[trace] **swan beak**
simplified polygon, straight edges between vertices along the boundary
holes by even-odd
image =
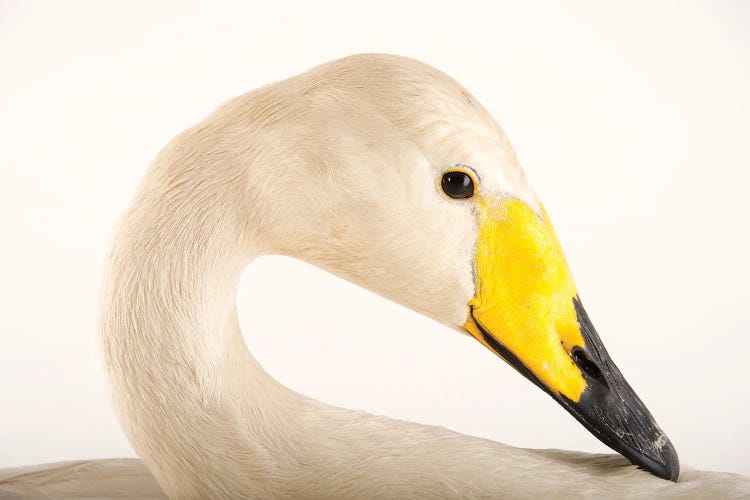
[[[661,478],[676,481],[679,475],[679,461],[674,447],[609,356],[582,306],[561,248],[544,208],[540,216],[528,205],[516,199],[507,198],[493,201],[478,201],[479,229],[475,260],[476,294],[469,304],[470,314],[464,327],[467,332],[551,396],[601,441],[637,465]]]

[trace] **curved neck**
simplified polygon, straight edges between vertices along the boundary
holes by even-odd
[[[243,268],[256,256],[235,222],[230,208],[215,202],[201,203],[196,192],[177,196],[172,187],[144,185],[132,209],[126,215],[115,238],[102,298],[100,324],[106,363],[118,417],[131,443],[166,490],[174,496],[213,496],[227,486],[229,476],[251,487],[254,483],[249,474],[267,474],[277,467],[284,454],[268,453],[270,427],[286,428],[301,398],[274,381],[248,352],[239,329],[235,305],[236,288]],[[241,461],[231,455],[243,456]],[[246,488],[248,494],[258,493]]]
[[[353,497],[404,498],[419,492],[426,497],[493,496],[499,491],[511,496],[554,494],[562,484],[558,482],[528,484],[527,469],[559,477],[562,470],[571,481],[593,480],[585,474],[576,475],[554,455],[519,449],[438,428],[403,422],[327,406],[287,389],[270,377],[247,350],[238,324],[234,297],[242,269],[261,251],[228,201],[232,196],[211,196],[197,188],[186,194],[184,182],[151,182],[153,172],[144,185],[115,238],[101,303],[100,329],[116,413],[131,443],[170,498],[318,498]]]

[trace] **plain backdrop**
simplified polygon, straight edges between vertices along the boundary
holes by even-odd
[[[166,141],[231,97],[338,57],[360,52],[392,52],[424,60],[458,79],[491,111],[505,129],[537,191],[552,216],[588,310],[613,358],[674,442],[684,462],[694,467],[750,474],[750,318],[748,215],[750,211],[750,2],[405,2],[154,2],[5,2],[0,8],[0,467],[69,459],[134,455],[110,409],[95,326],[97,293],[109,233],[149,163]],[[281,257],[266,257],[252,264],[243,276],[238,299],[242,327],[250,349],[271,374],[292,388],[334,404],[431,424],[526,447],[607,450],[547,396],[477,343],[410,311],[305,264]]]

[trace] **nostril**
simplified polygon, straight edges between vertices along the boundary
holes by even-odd
[[[590,377],[596,380],[603,381],[603,375],[599,366],[594,361],[590,359],[587,353],[582,348],[574,348],[571,353],[571,356],[576,365],[586,374]]]

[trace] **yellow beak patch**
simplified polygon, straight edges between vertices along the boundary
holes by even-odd
[[[585,347],[572,301],[578,294],[560,245],[544,208],[540,217],[531,207],[517,199],[508,198],[490,201],[478,199],[479,229],[475,260],[475,296],[469,303],[471,314],[463,328],[490,349],[481,330],[490,335],[513,355],[550,390],[578,402],[587,384],[579,370],[569,354],[574,346]]]

